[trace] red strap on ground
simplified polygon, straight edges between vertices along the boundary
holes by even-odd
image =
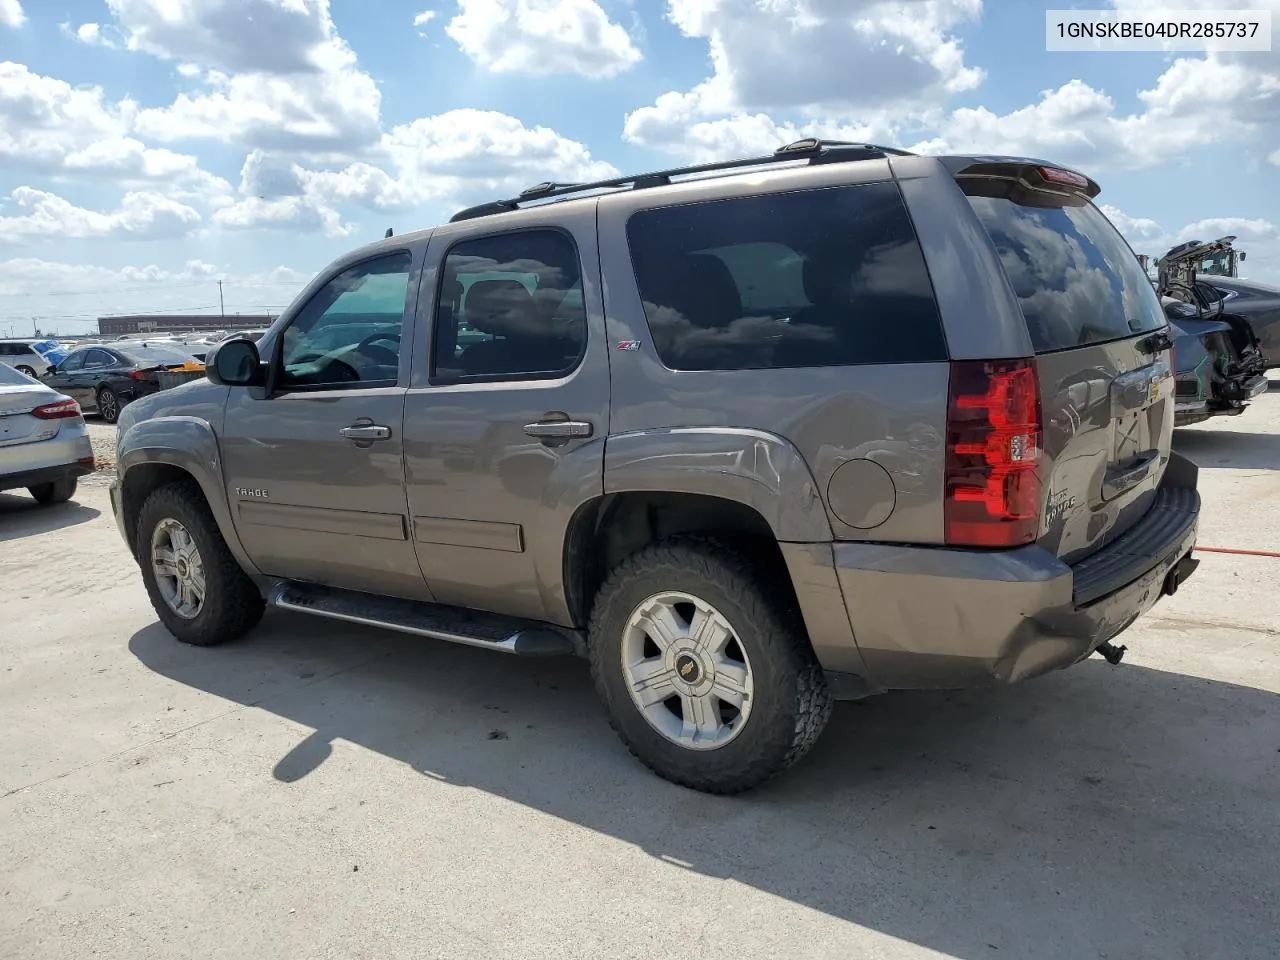
[[[1224,548],[1201,546],[1197,545],[1194,549],[1195,552],[1200,552],[1215,553],[1276,558],[1280,559],[1280,552],[1274,551],[1253,550],[1229,548]]]

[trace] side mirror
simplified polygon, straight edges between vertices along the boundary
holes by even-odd
[[[206,360],[206,376],[210,383],[233,386],[262,386],[266,380],[266,364],[261,360],[255,342],[239,339],[231,339],[217,345],[208,353]]]

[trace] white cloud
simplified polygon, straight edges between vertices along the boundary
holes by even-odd
[[[1268,157],[1269,162],[1274,165],[1280,166],[1280,149],[1278,149]]]
[[[174,239],[192,231],[201,220],[200,214],[194,209],[168,197],[152,192],[131,192],[124,194],[119,210],[105,213],[77,206],[58,195],[28,187],[19,187],[9,195],[18,212],[15,216],[0,216],[0,242],[22,242],[37,238],[62,240],[98,237],[141,240]]]
[[[1228,235],[1237,236],[1235,247],[1249,255],[1242,267],[1242,276],[1264,282],[1280,282],[1280,228],[1264,218],[1224,217],[1202,219],[1173,230],[1166,229],[1150,218],[1131,216],[1112,206],[1103,204],[1100,208],[1123,235],[1135,252],[1160,257],[1176,245],[1190,240],[1209,241]]]
[[[111,177],[122,186],[169,184],[178,195],[214,197],[231,191],[229,183],[203,170],[194,156],[149,147],[128,134],[137,111],[133,102],[107,103],[100,87],[74,87],[61,80],[34,74],[24,64],[0,63],[0,159],[7,167],[48,175],[73,175],[83,178]]]
[[[709,119],[701,118],[696,97],[685,94],[669,93],[659,98],[653,107],[637,110],[626,118],[623,135],[626,140],[675,154],[692,163],[704,162],[767,154],[788,143],[808,137],[861,142],[885,142],[897,140],[897,133],[885,122],[862,124],[825,120],[808,123],[779,122],[764,112]]]
[[[60,25],[60,30],[67,36],[77,41],[90,46],[98,46],[113,47],[117,45],[104,31],[102,25],[95,22],[86,22],[73,29],[70,24],[65,22]]]
[[[437,11],[427,10],[417,14],[413,20],[414,27],[424,27],[438,16]]]
[[[127,35],[128,47],[167,59],[196,63],[223,72],[310,73],[345,62],[350,56],[349,50],[336,33],[329,15],[329,0],[107,0],[107,5]]]
[[[1210,241],[1229,235],[1238,237],[1241,243],[1251,240],[1266,240],[1276,238],[1280,233],[1275,225],[1265,219],[1251,218],[1227,217],[1223,218],[1209,218],[1197,221],[1186,226],[1178,234],[1177,241],[1197,240]]]
[[[17,28],[22,26],[26,18],[20,0],[0,0],[0,25]]]
[[[380,94],[372,78],[358,68],[355,54],[337,32],[329,13],[329,0],[107,0],[130,48],[177,62],[179,74],[196,82],[196,90],[180,93],[170,106],[139,111],[136,131],[155,140],[214,139],[270,148],[354,153],[377,140],[380,132]]]
[[[307,197],[285,197],[269,200],[256,197],[248,197],[216,211],[213,216],[213,222],[224,228],[234,230],[273,229],[305,233],[319,233],[337,237],[350,235],[353,228],[342,222],[338,213],[331,208],[313,203]]]
[[[223,227],[242,229],[267,226],[346,236],[353,228],[341,220],[338,207],[356,206],[383,213],[419,214],[425,223],[445,208],[513,195],[543,180],[580,181],[617,176],[617,168],[593,158],[585,146],[543,126],[528,127],[516,118],[498,112],[467,109],[424,118],[392,128],[371,155],[380,165],[363,161],[324,168],[305,167],[290,156],[256,150],[250,153],[241,169],[240,201],[216,212],[212,220]]]
[[[539,75],[575,73],[592,78],[615,77],[643,59],[626,29],[611,20],[596,0],[459,0],[459,12],[445,28],[449,36],[479,65],[494,72]]]
[[[799,130],[895,131],[903,121],[940,107],[951,95],[977,87],[984,77],[982,70],[966,65],[961,45],[950,31],[981,14],[982,0],[933,0],[905,3],[886,0],[668,0],[668,17],[686,37],[705,39],[713,70],[710,76],[686,92],[672,91],[626,116],[623,135],[632,142],[698,158],[730,147],[758,149],[778,147]]]
[[[1119,209],[1107,204],[1101,204],[1100,209],[1120,232],[1132,245],[1137,241],[1145,241],[1154,239],[1160,236],[1162,231],[1158,223],[1152,219],[1129,216]]]

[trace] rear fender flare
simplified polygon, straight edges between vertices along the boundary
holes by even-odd
[[[694,427],[644,430],[608,437],[605,455],[604,493],[645,492],[684,493],[706,495],[739,502],[755,510],[766,520],[778,542],[807,543],[829,543],[833,538],[830,522],[808,463],[790,441],[769,432],[744,428]]]

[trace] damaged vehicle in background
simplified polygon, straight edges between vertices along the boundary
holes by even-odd
[[[1187,426],[1219,416],[1237,416],[1245,410],[1252,399],[1268,390],[1268,382],[1264,374],[1269,365],[1250,319],[1234,308],[1236,298],[1216,289],[1217,283],[1238,283],[1214,274],[1212,282],[1198,276],[1199,265],[1208,260],[1220,260],[1228,253],[1235,238],[1230,236],[1208,243],[1192,241],[1174,247],[1159,261],[1156,288],[1171,327],[1175,359],[1176,391],[1176,426]],[[1280,328],[1280,311],[1275,322]]]
[[[115,424],[124,405],[132,401],[162,389],[161,374],[173,368],[187,368],[197,363],[192,354],[176,344],[144,342],[90,346],[73,351],[48,374],[40,379],[42,383],[76,400],[85,412],[96,412],[106,423]]]

